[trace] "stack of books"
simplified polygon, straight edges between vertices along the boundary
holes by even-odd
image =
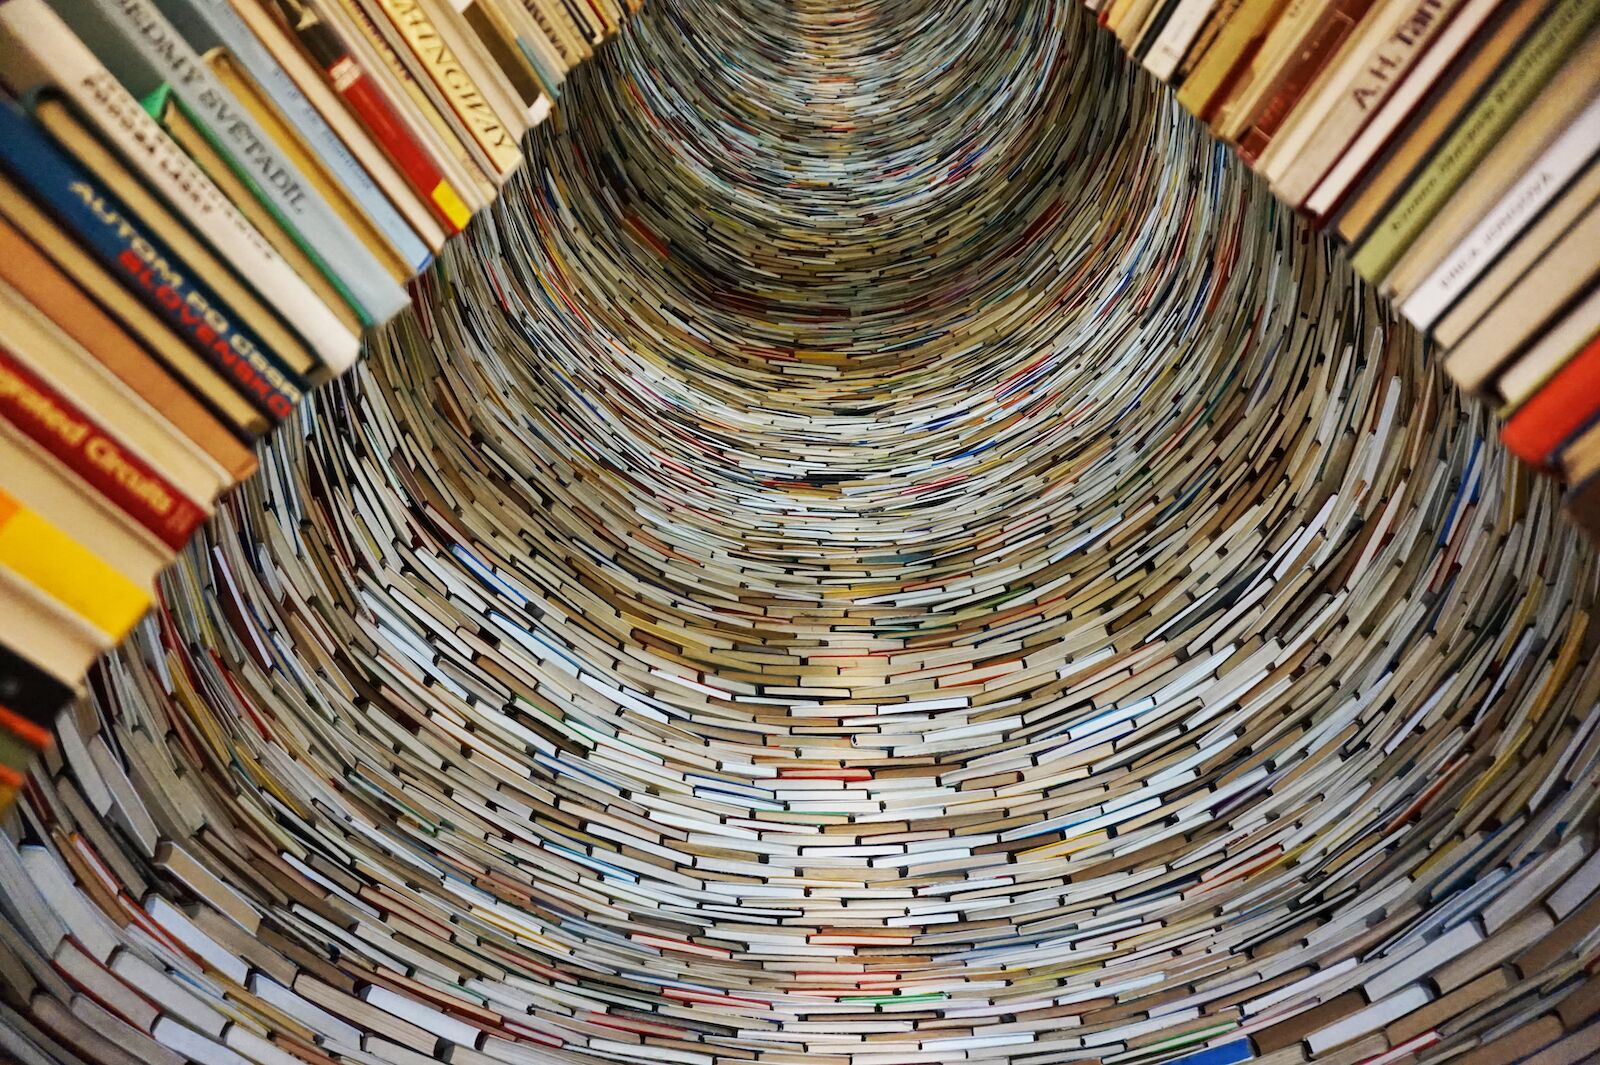
[[[1102,24],[1151,73],[1175,87],[1178,101],[1265,178],[1274,194],[1346,247],[1350,263],[1432,341],[1434,356],[1461,388],[1499,408],[1504,442],[1520,459],[1565,481],[1568,509],[1592,535],[1600,536],[1600,140],[1600,2],[1575,0],[1087,0]]]
[[[522,137],[549,114],[569,70],[616,30],[629,12],[607,0],[0,0],[0,471],[0,732],[0,800],[20,784],[24,765],[96,656],[121,640],[152,603],[156,579],[229,489],[254,473],[256,444],[293,419],[310,391],[355,364],[366,332],[409,306],[408,284],[519,169]]]

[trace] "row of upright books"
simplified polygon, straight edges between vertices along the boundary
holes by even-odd
[[[211,513],[220,495],[255,471],[255,444],[291,418],[310,390],[354,365],[366,331],[409,305],[408,284],[519,168],[522,135],[548,115],[566,77],[630,12],[608,0],[2,0],[0,14],[0,599],[0,795],[21,785],[23,769],[96,656],[121,640],[152,603],[156,578]]]
[[[1436,357],[1459,386],[1500,408],[1504,443],[1521,459],[1566,481],[1568,511],[1594,535],[1600,535],[1600,150],[1600,1],[1575,0],[1087,0],[1129,53],[1157,77],[1175,85],[1177,100],[1264,177],[1275,195],[1347,247],[1350,263],[1432,341]]]

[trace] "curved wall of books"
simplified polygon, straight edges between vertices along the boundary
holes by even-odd
[[[420,283],[418,308],[376,337],[366,363],[320,396],[164,583],[164,608],[95,676],[54,757],[59,789],[19,805],[38,928],[7,931],[0,961],[33,968],[34,998],[5,1004],[9,1041],[115,1062],[738,1062],[879,1065],[972,1062],[1505,1062],[1595,1033],[1597,696],[1594,556],[1557,518],[1557,496],[1489,442],[1490,415],[1449,388],[1410,332],[1069,4],[660,0],[568,87],[560,121],[535,130],[522,175]]]

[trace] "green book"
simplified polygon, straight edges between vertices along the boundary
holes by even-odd
[[[1561,0],[1530,32],[1496,77],[1456,124],[1454,129],[1358,248],[1350,261],[1358,274],[1374,284],[1384,278],[1478,164],[1533,101],[1600,18],[1600,0]]]

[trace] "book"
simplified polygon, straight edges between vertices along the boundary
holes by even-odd
[[[258,464],[251,450],[232,435],[227,425],[198,401],[109,314],[9,222],[0,217],[0,278],[70,337],[91,352],[106,368],[221,466],[235,483],[254,474]],[[151,323],[154,330],[165,333],[159,323]],[[36,220],[39,227],[49,226],[45,219]],[[185,356],[189,349],[174,345]]]
[[[1420,101],[1390,147],[1380,156],[1372,171],[1358,181],[1343,209],[1337,212],[1335,226],[1338,236],[1348,244],[1358,245],[1370,235],[1374,225],[1453,129],[1455,123],[1543,14],[1554,7],[1555,0],[1508,0],[1508,5],[1465,46],[1461,56],[1441,74],[1434,89]]]
[[[394,280],[404,285],[414,274],[412,267],[371,223],[358,204],[314,154],[305,140],[224,49],[216,48],[201,56],[220,83],[244,105],[280,151],[306,175],[321,196],[358,237]]]
[[[230,381],[208,363],[110,271],[76,243],[0,171],[0,212],[19,239],[24,232],[35,247],[74,281],[153,355],[199,400],[225,420],[227,425],[245,444],[254,441],[269,428],[270,423]],[[43,307],[24,286],[16,286]]]
[[[1569,268],[1565,273],[1553,265],[1532,270],[1507,297],[1527,296],[1528,304],[1500,314],[1492,312],[1446,359],[1446,369],[1465,387],[1489,390],[1503,405],[1521,406],[1555,371],[1571,359],[1600,329],[1600,291],[1595,290],[1600,271],[1588,264],[1572,272],[1568,255],[1555,254],[1545,261]],[[1504,331],[1498,335],[1480,330],[1497,328]],[[1502,352],[1497,362],[1487,351]]]
[[[434,162],[396,112],[394,102],[388,99],[345,47],[340,39],[309,7],[286,0],[276,6],[334,92],[339,94],[373,140],[372,147],[389,159],[401,177],[433,214],[435,225],[443,224],[443,233],[458,233],[470,218],[470,212],[457,190],[445,179]],[[272,26],[259,17],[253,20],[258,33],[271,34]],[[332,113],[340,110],[332,100],[326,110]]]
[[[1431,334],[1446,351],[1455,345],[1529,268],[1534,265],[1561,236],[1600,199],[1600,160],[1591,164],[1504,252],[1475,279],[1431,328]]]
[[[408,277],[425,269],[442,237],[432,226],[420,235],[410,221],[416,214],[392,203],[377,179],[337,134],[324,113],[340,109],[319,106],[304,93],[294,76],[280,63],[267,40],[259,36],[228,0],[158,0],[158,6],[201,56],[223,48],[253,85],[302,137],[310,154],[327,174],[325,182],[331,182],[354,200],[365,222],[376,229],[406,267]],[[259,9],[253,2],[239,7]],[[425,243],[431,235],[436,244]]]
[[[150,606],[150,594],[21,502],[0,487],[0,570],[65,606],[111,640],[120,641]]]
[[[210,324],[237,350],[263,353],[264,358],[287,367],[296,377],[306,380],[319,365],[318,358],[299,333],[267,300],[277,297],[258,297],[248,282],[217,258],[187,222],[166,208],[88,127],[67,101],[48,90],[31,94],[23,99],[38,125],[104,188],[114,191],[123,211],[131,213],[147,231],[157,234],[169,250],[169,261],[179,264],[192,277],[204,277],[215,298],[206,303]],[[352,364],[358,347],[353,333],[345,333],[352,345],[336,357],[343,369]],[[320,369],[330,372],[336,368],[324,361]]]
[[[1440,32],[1437,41],[1425,49],[1413,68],[1401,78],[1391,94],[1375,111],[1369,121],[1306,198],[1302,206],[1314,219],[1323,220],[1334,214],[1361,179],[1374,171],[1384,150],[1419,110],[1424,100],[1472,40],[1503,6],[1502,0],[1468,0]]]
[[[230,268],[272,299],[316,351],[323,363],[338,371],[353,365],[360,343],[223,196],[155,126],[151,118],[42,0],[9,0],[0,11],[0,54],[12,92],[19,96],[47,86],[58,90],[74,110],[119,157],[227,262]]]
[[[1259,159],[1259,171],[1268,178],[1274,193],[1294,207],[1302,204],[1419,59],[1463,6],[1458,0],[1402,0],[1376,6],[1330,65],[1327,73],[1292,113],[1281,136],[1276,138]]]
[[[6,344],[11,356],[81,411],[101,424],[119,441],[175,487],[182,496],[209,514],[214,500],[231,484],[228,474],[208,454],[177,430],[161,413],[150,407],[102,364],[9,286],[0,285],[0,308],[6,311],[6,321],[0,323],[0,343]]]
[[[1528,215],[1514,206],[1517,201],[1533,195],[1540,209],[1592,157],[1600,139],[1600,80],[1592,78],[1592,71],[1600,62],[1600,36],[1599,32],[1579,50],[1523,113],[1514,128],[1501,137],[1493,152],[1472,169],[1430,219],[1426,232],[1419,234],[1385,276],[1380,291],[1403,306],[1424,279],[1446,259],[1453,248],[1474,240],[1473,229],[1481,220],[1494,215],[1501,228],[1513,228],[1515,221]],[[1512,204],[1499,206],[1509,196]]]
[[[405,291],[389,277],[295,167],[274,150],[270,139],[237,100],[222,87],[198,55],[149,0],[130,5],[116,0],[50,0],[52,6],[136,97],[144,97],[164,83],[171,87],[237,170],[250,174],[275,215],[332,278],[349,290],[366,322],[383,322],[407,306]]]
[[[1426,164],[1358,246],[1350,261],[1359,274],[1370,281],[1381,282],[1492,146],[1530,105],[1600,15],[1600,4],[1562,0],[1535,27],[1476,102],[1463,115]],[[1562,100],[1546,97],[1559,105]]]
[[[227,304],[200,279],[184,273],[181,261],[154,232],[144,229],[119,198],[46,137],[12,101],[0,99],[0,166],[71,231],[75,238],[195,349],[239,388],[257,410],[278,422],[288,417],[308,385],[245,328],[226,314]]]
[[[1231,91],[1243,68],[1255,58],[1264,40],[1290,0],[1242,0],[1220,25],[1215,38],[1203,51],[1178,88],[1177,99],[1183,107],[1203,122],[1210,122],[1225,92]]]
[[[1600,86],[1594,99],[1566,125],[1480,219],[1422,280],[1411,286],[1400,307],[1403,314],[1424,331],[1476,280],[1600,153]]]
[[[218,151],[212,138],[198,126],[174,93],[161,88],[143,101],[143,105],[163,130],[269,242],[278,253],[348,329],[357,330],[364,328],[360,312],[343,286],[336,283],[279,222],[253,182],[244,174],[234,169]]]
[[[1544,385],[1511,413],[1500,431],[1501,439],[1520,459],[1536,467],[1552,466],[1563,443],[1600,415],[1600,339],[1591,339],[1572,359],[1554,373]]]

